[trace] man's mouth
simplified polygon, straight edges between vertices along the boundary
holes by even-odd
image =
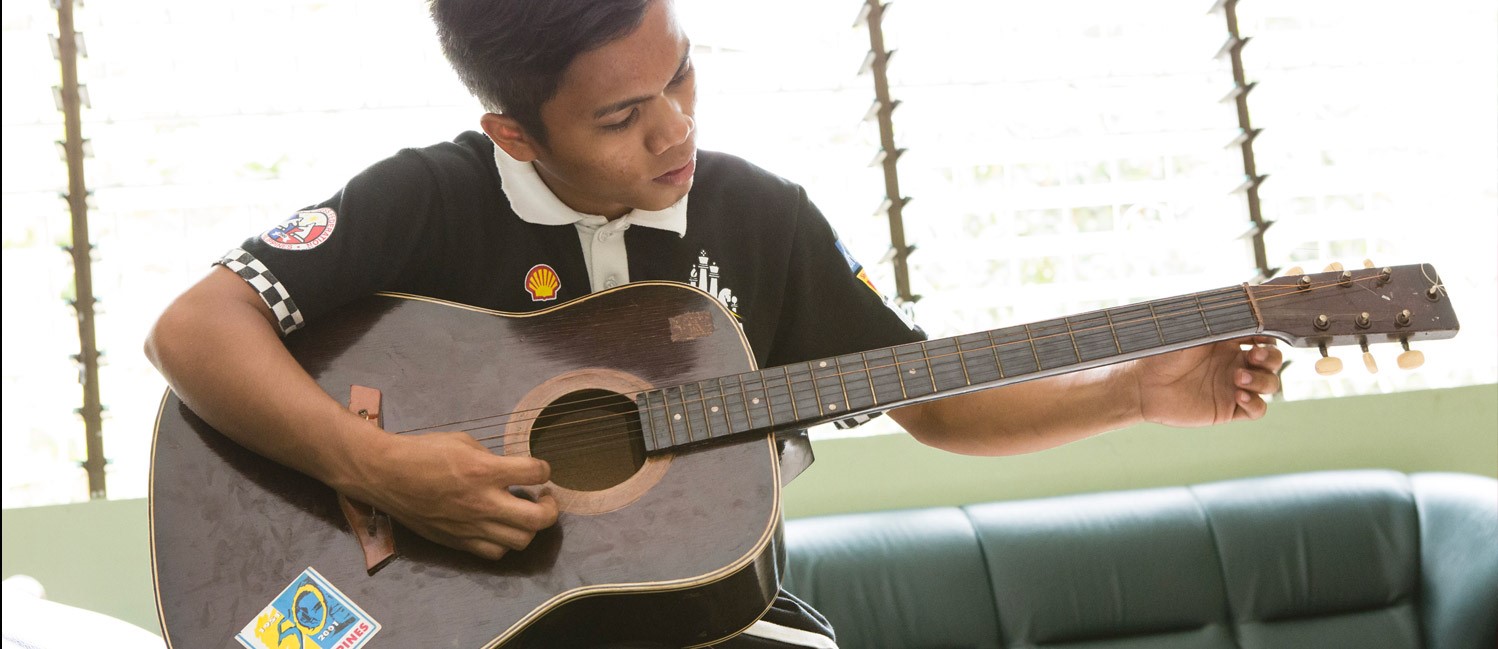
[[[694,152],[691,158],[688,159],[686,163],[679,167],[654,178],[653,182],[669,185],[681,185],[691,180],[695,172],[695,168],[696,156]]]

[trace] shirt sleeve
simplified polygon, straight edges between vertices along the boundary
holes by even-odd
[[[328,200],[296,212],[261,234],[248,239],[217,261],[252,285],[276,315],[283,336],[358,297],[390,288],[406,269],[427,255],[437,235],[430,231],[441,211],[440,192],[426,163],[415,152],[405,151],[363,170]]]
[[[795,233],[790,253],[785,296],[769,363],[775,366],[887,347],[924,340],[927,336],[891,300],[880,293],[868,279],[863,266],[847,251],[826,219],[801,190]],[[841,428],[855,426],[873,418],[876,414],[851,418],[836,423]]]

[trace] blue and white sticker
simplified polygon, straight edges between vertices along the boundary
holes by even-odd
[[[248,624],[234,638],[248,649],[280,649],[284,647],[327,649],[357,649],[364,646],[381,628],[379,624],[312,568],[308,567]]]

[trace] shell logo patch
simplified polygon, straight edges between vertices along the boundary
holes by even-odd
[[[530,269],[526,275],[524,282],[525,289],[535,302],[551,301],[557,299],[557,293],[561,286],[559,276],[553,268],[546,264],[537,264]]]
[[[382,627],[309,566],[248,624],[234,638],[247,649],[280,649],[284,647],[316,647],[322,649],[357,649],[364,646]]]
[[[298,212],[262,235],[262,240],[273,247],[286,250],[310,250],[325,242],[333,233],[337,219],[335,211],[329,207]]]

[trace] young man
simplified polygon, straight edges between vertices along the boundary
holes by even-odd
[[[232,252],[166,310],[147,341],[146,352],[193,411],[241,444],[380,509],[423,537],[490,559],[525,548],[537,532],[557,521],[558,505],[548,496],[534,502],[511,495],[509,486],[544,484],[551,469],[538,459],[494,455],[464,432],[395,437],[352,415],[320,389],[285,350],[280,338],[360,295],[391,289],[506,311],[531,311],[630,281],[661,279],[692,283],[709,290],[738,315],[762,368],[923,339],[856,276],[832,230],[798,187],[733,157],[696,150],[695,81],[689,45],[668,0],[434,0],[432,10],[446,53],[462,79],[488,110],[480,119],[484,135],[465,133],[452,142],[402,152],[365,170],[336,194]],[[921,442],[958,453],[996,455],[1042,449],[1142,421],[1194,426],[1261,417],[1266,406],[1259,394],[1276,392],[1280,354],[1272,347],[1222,343],[1085,372],[896,409],[889,414]],[[783,596],[763,621],[722,647],[835,646],[825,620],[792,598]]]

